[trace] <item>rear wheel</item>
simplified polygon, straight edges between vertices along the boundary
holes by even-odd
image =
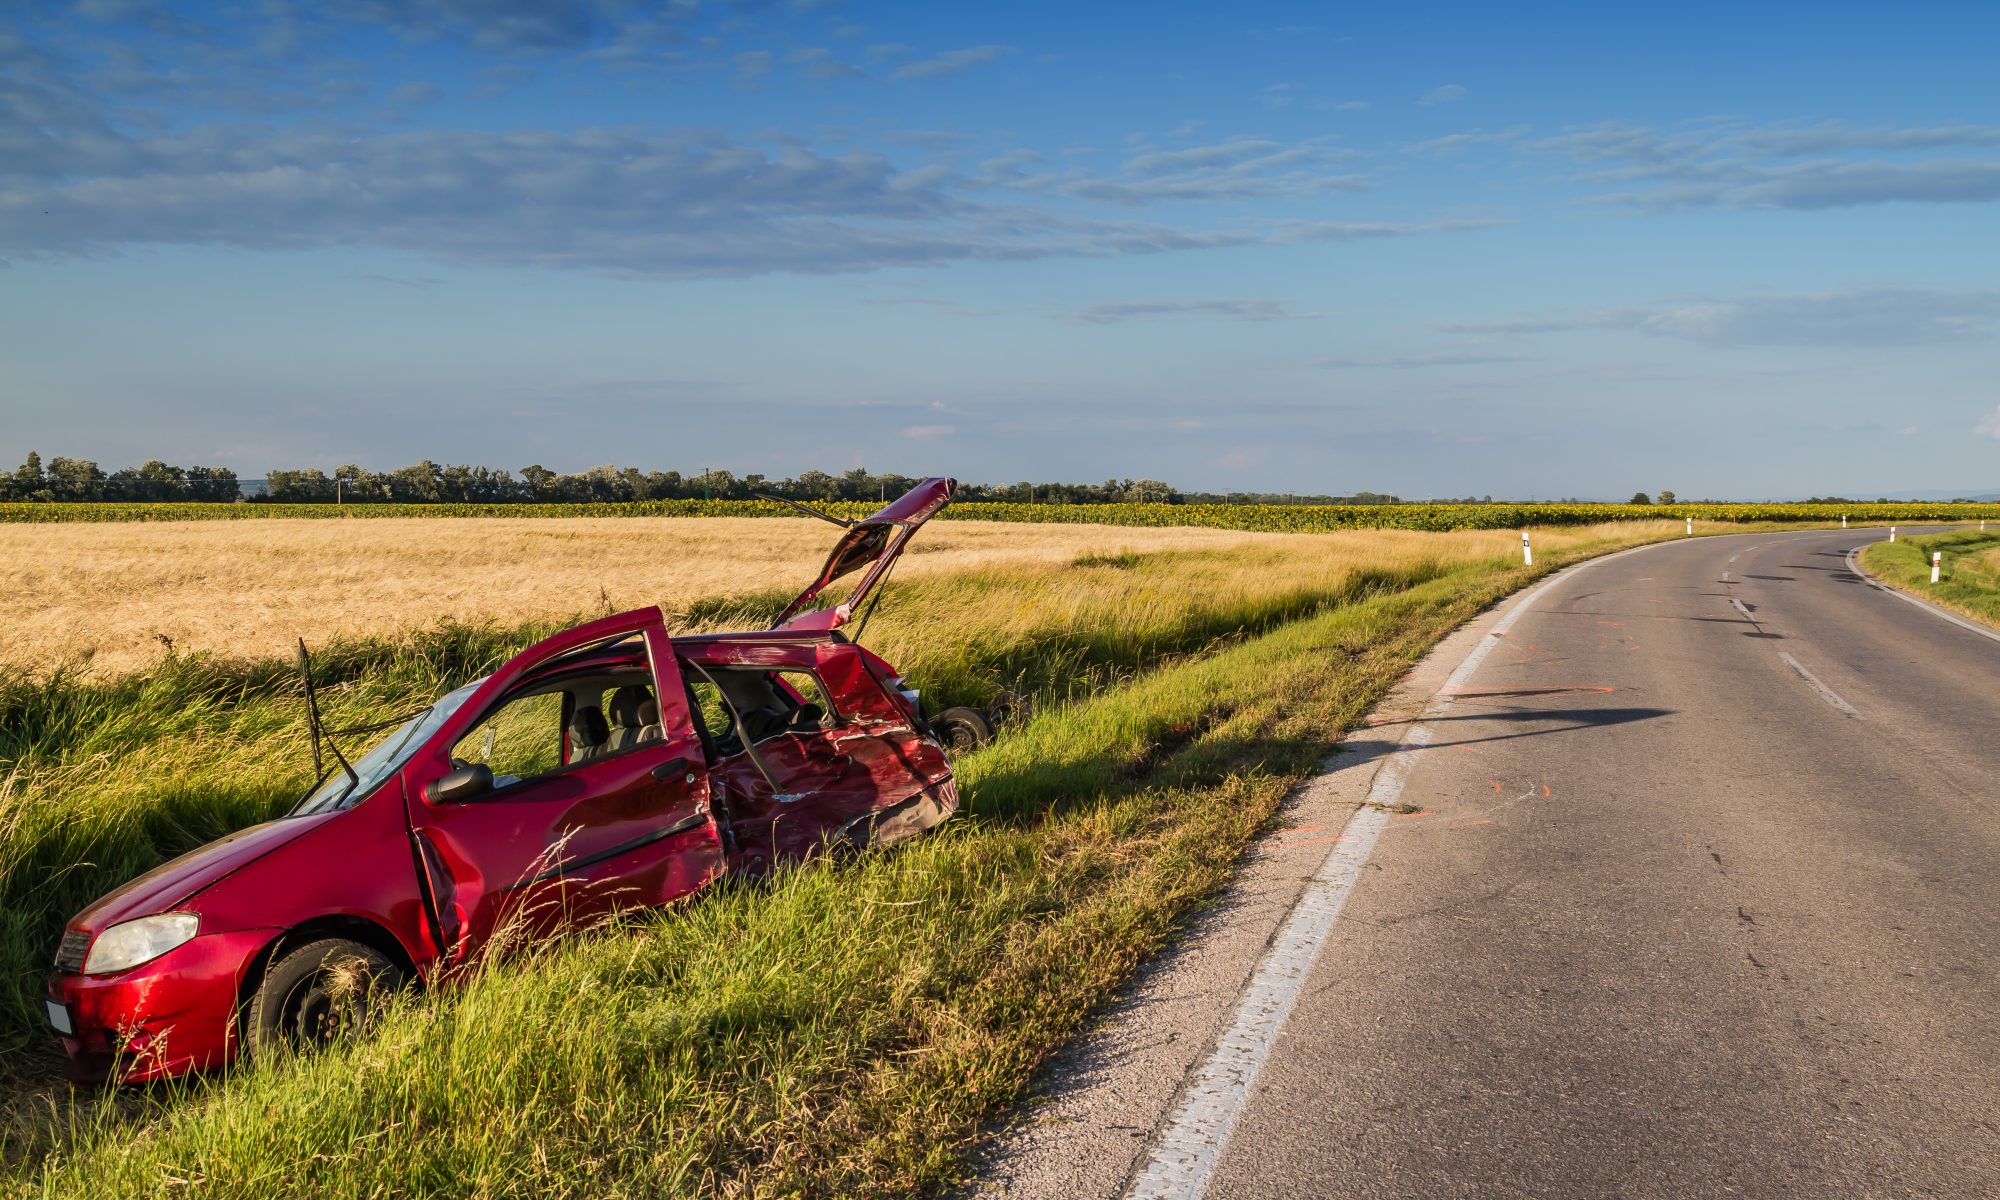
[[[932,731],[947,750],[954,752],[968,751],[989,743],[995,735],[995,724],[984,712],[968,707],[953,707],[943,711],[929,721]]]
[[[274,959],[253,997],[247,1014],[246,1047],[253,1056],[280,1046],[307,1048],[327,1044],[363,1029],[403,984],[402,972],[389,958],[374,948],[347,939],[329,938],[309,942]]]

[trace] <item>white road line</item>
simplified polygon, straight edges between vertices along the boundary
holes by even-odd
[[[1849,569],[1871,587],[1908,602],[1942,619],[1969,631],[1994,641],[2000,641],[2000,633],[1980,626],[1907,593],[1878,581],[1859,567],[1856,557],[1861,547],[1848,551],[1845,561]]]
[[[1831,706],[1852,718],[1859,718],[1860,714],[1843,699],[1820,681],[1790,654],[1786,652],[1779,652],[1779,656]]]
[[[1206,1192],[1222,1153],[1311,970],[1415,764],[1415,755],[1433,736],[1429,721],[1444,712],[1496,643],[1537,600],[1577,570],[1633,551],[1627,550],[1560,572],[1518,600],[1451,674],[1378,771],[1364,804],[1354,814],[1254,969],[1228,1027],[1205,1062],[1194,1072],[1125,1194],[1131,1200],[1196,1200]]]
[[[1739,612],[1747,618],[1755,622],[1755,618],[1749,609],[1738,599],[1731,597],[1730,602]]]

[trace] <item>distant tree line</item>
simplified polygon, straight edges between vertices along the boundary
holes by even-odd
[[[30,451],[23,464],[10,474],[0,476],[0,500],[40,502],[128,501],[235,501],[241,496],[238,476],[229,468],[196,466],[184,468],[152,459],[139,468],[125,468],[107,475],[94,461],[56,456],[45,464],[38,453]]]
[[[522,502],[617,502],[674,499],[750,499],[759,496],[776,496],[799,501],[890,500],[919,483],[919,478],[858,468],[836,475],[814,470],[783,478],[718,470],[687,473],[601,466],[574,473],[560,473],[535,464],[522,468],[518,476],[502,468],[442,465],[427,461],[381,474],[348,464],[329,474],[317,468],[271,471],[265,498],[272,502],[497,503]],[[1180,502],[1181,496],[1169,485],[1158,481],[1125,479],[1093,484],[1023,482],[1011,485],[961,484],[959,499],[1043,503]]]
[[[92,461],[55,456],[45,463],[32,451],[12,475],[0,475],[0,500],[55,502],[116,501],[236,501],[284,503],[427,503],[616,502],[673,499],[748,499],[767,494],[801,501],[890,500],[921,481],[914,477],[857,468],[836,475],[814,470],[784,479],[717,469],[687,474],[602,466],[564,474],[533,463],[516,473],[482,466],[444,465],[428,461],[381,473],[350,464],[328,472],[318,468],[273,470],[262,480],[242,480],[226,467],[178,467],[156,460],[108,474]],[[1099,484],[1053,483],[961,484],[959,499],[1037,503],[1183,502],[1180,492],[1158,480],[1111,479]]]

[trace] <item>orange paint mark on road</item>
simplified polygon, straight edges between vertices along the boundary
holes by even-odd
[[[1406,819],[1424,817],[1433,815],[1437,815],[1435,810],[1421,810],[1414,812],[1393,814],[1395,819]]]
[[[1552,795],[1550,788],[1546,785],[1543,785],[1543,792],[1545,797],[1548,797]]]
[[[1488,782],[1493,788],[1495,794],[1500,794],[1503,790],[1502,785],[1499,780],[1489,779]]]

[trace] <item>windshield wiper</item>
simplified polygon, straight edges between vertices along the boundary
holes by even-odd
[[[319,711],[308,651],[302,637],[298,642],[298,660],[302,678],[313,767],[317,783],[312,791],[317,792],[329,773],[324,769],[320,746],[322,739],[348,778],[347,789],[341,795],[342,801],[359,783],[359,777],[330,735],[324,730]]]

